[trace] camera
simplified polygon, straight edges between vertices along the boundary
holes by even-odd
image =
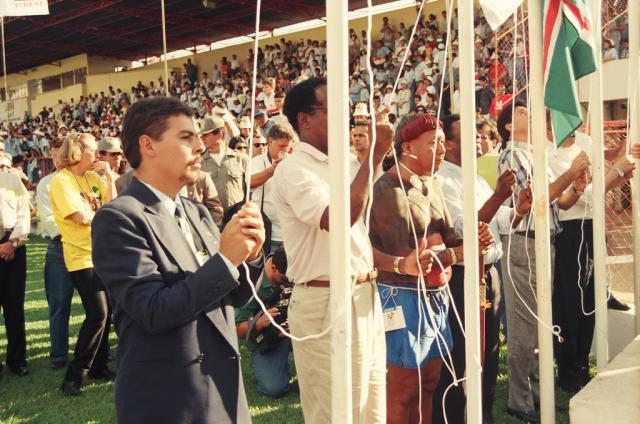
[[[263,301],[267,309],[277,308],[280,314],[274,317],[274,321],[281,326],[286,326],[288,323],[288,307],[293,288],[293,284],[289,280],[284,280],[272,294]],[[265,353],[274,349],[283,339],[279,330],[271,324],[258,334],[251,337],[256,347],[256,351],[260,353]],[[264,315],[264,311],[260,311],[254,316],[254,320],[256,320]]]

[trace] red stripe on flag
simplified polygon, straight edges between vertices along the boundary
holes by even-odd
[[[568,0],[563,0],[563,3],[575,17],[580,23],[581,27],[581,29],[589,30],[590,25],[589,24],[588,20],[584,17],[583,17],[581,12],[580,10],[575,4]]]
[[[547,70],[547,63],[549,59],[548,56],[550,48],[551,39],[554,31],[555,24],[558,14],[560,10],[560,6],[561,0],[549,0],[549,4],[545,18],[544,30],[543,51],[543,70],[546,74]]]

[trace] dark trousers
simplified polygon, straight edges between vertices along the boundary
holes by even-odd
[[[482,378],[482,398],[484,422],[488,423],[492,422],[492,408],[498,371],[499,341],[500,313],[500,279],[496,268],[492,267],[486,272],[485,277],[487,288],[487,299],[491,304],[491,308],[485,311],[485,340],[484,363]],[[445,423],[445,413],[449,423],[466,423],[466,391],[464,382],[450,388],[446,394],[444,411],[442,405],[444,392],[453,382],[451,374],[443,367],[438,385],[433,396],[433,407],[432,424]],[[451,352],[451,358],[453,362],[457,379],[463,378],[466,372],[465,353],[465,338],[454,312],[452,306],[449,311],[449,321],[453,338],[453,348]],[[452,304],[455,303],[463,325],[465,317],[464,312],[464,266],[452,266],[452,279],[449,284],[451,291]]]
[[[556,248],[554,283],[554,288],[552,300],[554,324],[559,325],[561,329],[561,335],[564,340],[561,344],[554,338],[554,351],[557,364],[559,384],[568,386],[579,387],[588,382],[589,354],[593,338],[595,321],[594,307],[593,240],[592,220],[585,220],[583,227],[582,220],[562,221],[563,230],[556,238],[555,244]],[[584,237],[581,232],[584,227]],[[592,314],[586,316],[584,312]]]
[[[50,359],[51,363],[63,363],[67,362],[69,343],[69,337],[68,333],[71,304],[74,291],[74,286],[64,261],[62,243],[59,239],[54,239],[49,242],[45,258],[44,273],[44,280],[46,297],[49,308],[49,328],[51,343]]]
[[[81,381],[85,375],[102,371],[107,367],[108,355],[108,338],[111,321],[110,317],[111,313],[105,290],[99,278],[92,268],[70,272],[72,281],[80,296],[85,312],[85,317],[78,336],[74,352],[74,359],[69,363],[65,379],[69,381]]]
[[[26,280],[26,246],[21,246],[15,250],[15,256],[10,262],[0,258],[0,307],[2,308],[4,319],[7,338],[7,347],[6,362],[9,367],[13,368],[27,365],[26,358],[26,341],[24,307]]]

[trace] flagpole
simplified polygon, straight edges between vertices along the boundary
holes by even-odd
[[[2,48],[3,72],[4,77],[5,99],[7,111],[7,120],[8,118],[8,108],[9,96],[7,78],[6,55],[5,48],[4,25],[4,17],[0,17],[0,24]]]
[[[528,0],[529,22],[530,78],[531,130],[533,149],[533,180],[535,231],[535,242],[537,301],[537,313],[540,320],[538,324],[539,378],[540,385],[541,423],[546,424],[555,423],[555,408],[553,354],[553,334],[545,327],[546,323],[552,323],[551,291],[551,271],[548,176],[546,170],[548,169],[546,128],[545,118],[543,78],[542,17],[542,0]]]
[[[326,0],[327,72],[327,80],[328,120],[331,124],[328,129],[328,141],[330,188],[329,230],[330,252],[330,315],[337,314],[337,318],[331,330],[331,423],[352,424],[351,312],[350,258],[351,254],[350,235],[349,184],[349,156],[348,145],[349,133],[348,118],[349,114],[347,82],[349,78],[348,69],[348,4],[347,0]]]
[[[465,358],[466,364],[467,412],[467,424],[478,424],[482,423],[482,398],[481,357],[480,323],[479,286],[480,277],[479,272],[478,224],[476,203],[477,175],[476,150],[473,142],[461,151],[462,166],[465,171],[462,176],[463,184],[463,202],[465,206],[463,219],[464,261],[464,304],[466,341]],[[474,28],[473,22],[474,12],[474,0],[458,0],[459,54],[459,74],[460,80],[459,93],[461,140],[475,140],[475,101]],[[453,91],[453,79],[448,87]]]
[[[607,289],[606,259],[605,214],[604,200],[605,196],[604,181],[604,154],[602,77],[601,30],[601,0],[594,0],[591,5],[592,23],[591,27],[594,46],[594,58],[596,62],[596,70],[590,76],[590,119],[592,143],[592,154],[593,224],[593,235],[595,310],[595,333],[597,366],[599,372],[609,363],[608,342],[608,328]]]
[[[165,84],[164,82],[165,88],[165,96],[170,97],[169,82],[168,64],[167,51],[166,23],[165,14],[165,1],[161,0],[161,8],[162,30],[163,51],[164,59],[164,66]]]
[[[636,176],[631,180],[633,204],[632,208],[634,259],[634,271],[635,325],[635,334],[640,336],[640,174],[640,160],[636,160]],[[628,0],[629,49],[628,72],[630,76],[637,76],[640,69],[640,0]],[[636,78],[629,78],[630,87],[628,87],[629,95],[628,104],[629,116],[627,140],[628,146],[640,141],[640,101],[640,90]]]

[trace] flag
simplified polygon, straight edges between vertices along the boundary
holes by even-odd
[[[0,0],[0,16],[6,17],[7,16],[18,16],[41,15],[49,15],[48,0]]]
[[[544,104],[550,109],[553,132],[558,146],[582,125],[583,121],[578,98],[576,81],[582,77],[596,71],[596,62],[590,30],[591,22],[588,3],[584,0],[545,0],[543,16],[543,58],[544,80]]]
[[[492,30],[496,31],[498,27],[504,23],[516,10],[522,4],[523,0],[479,0],[484,16]]]

